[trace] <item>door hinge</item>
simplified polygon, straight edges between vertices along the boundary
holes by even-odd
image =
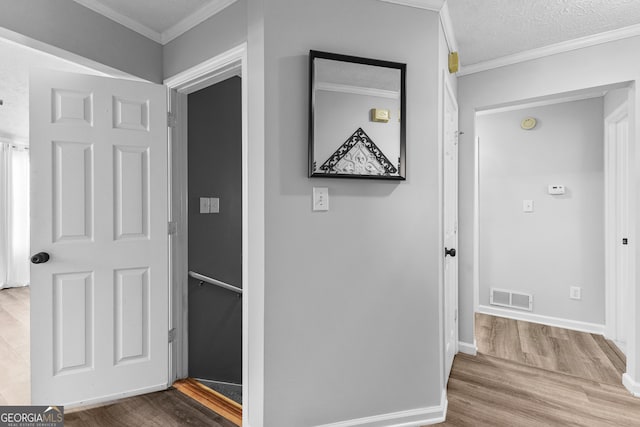
[[[171,112],[167,112],[167,126],[171,128],[177,127],[176,126],[176,119],[175,114]]]
[[[169,221],[171,222],[168,222],[168,234],[171,235],[176,235],[177,233],[177,222],[173,221]]]
[[[174,341],[176,337],[176,330],[177,329],[173,328],[168,331],[168,342],[170,343]]]
[[[458,309],[455,309],[454,312],[454,321],[457,321],[458,319]]]

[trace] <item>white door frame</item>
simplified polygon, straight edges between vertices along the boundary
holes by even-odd
[[[630,259],[628,256],[626,265],[620,265],[616,257],[620,243],[620,239],[629,235],[621,236],[617,235],[619,223],[629,232],[629,212],[618,212],[619,194],[616,190],[617,177],[621,173],[619,161],[620,156],[616,148],[616,143],[622,142],[620,138],[626,138],[626,148],[629,149],[629,128],[623,136],[618,131],[618,125],[624,120],[629,120],[628,101],[608,115],[604,121],[604,146],[605,166],[604,170],[605,182],[605,296],[606,305],[605,312],[605,336],[615,342],[626,354],[626,337],[621,336],[620,322],[628,324],[627,319],[620,319],[619,314],[628,312],[620,306],[628,299],[629,295],[621,295],[625,287],[621,285],[620,280],[625,280],[628,288],[630,275],[629,268]],[[628,181],[627,183],[624,204],[629,205]],[[630,171],[628,162],[626,172],[629,178]]]
[[[249,282],[249,236],[260,231],[249,228],[248,100],[247,61],[247,44],[244,43],[236,47],[165,80],[168,91],[168,105],[175,123],[174,131],[170,133],[169,143],[170,149],[170,172],[172,181],[170,199],[170,221],[175,223],[177,233],[173,237],[170,247],[171,257],[171,286],[170,305],[171,327],[175,329],[175,337],[170,350],[170,369],[169,378],[173,380],[186,377],[188,373],[188,311],[187,307],[188,289],[188,240],[187,143],[187,95],[238,74],[241,78],[242,106],[242,284],[243,291],[242,304],[242,366],[243,424],[248,426],[249,401],[249,384],[252,379],[249,372],[250,344],[249,326],[251,319],[249,315],[249,303],[251,296],[251,288]]]

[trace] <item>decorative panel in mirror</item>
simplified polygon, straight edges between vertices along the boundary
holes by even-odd
[[[309,135],[309,177],[322,177],[367,178],[405,180],[405,153],[405,84],[406,64],[322,52],[311,50],[310,55],[310,112]]]

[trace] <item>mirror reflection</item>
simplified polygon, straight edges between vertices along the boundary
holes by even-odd
[[[359,177],[390,179],[404,179],[404,120],[402,114],[404,102],[404,64],[393,63],[311,51],[311,116],[310,149],[310,176]]]

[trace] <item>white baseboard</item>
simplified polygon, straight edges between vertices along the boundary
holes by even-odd
[[[605,329],[605,325],[572,320],[540,315],[527,312],[522,312],[508,309],[479,305],[476,311],[479,313],[520,320],[573,330],[595,334],[604,335]]]
[[[442,390],[441,405],[385,414],[320,425],[315,427],[418,427],[426,425],[441,423],[445,421],[448,403],[446,396],[446,390]]]
[[[477,354],[477,346],[475,343],[475,339],[473,344],[460,341],[458,343],[458,349],[460,353],[468,354],[469,355],[476,356]]]
[[[640,397],[640,383],[634,381],[628,373],[624,373],[622,379],[623,384],[628,391],[633,395],[636,397]]]
[[[167,383],[157,385],[121,393],[99,397],[82,401],[66,403],[64,404],[65,412],[68,410],[82,410],[102,406],[113,403],[119,400],[130,397],[168,389]]]

